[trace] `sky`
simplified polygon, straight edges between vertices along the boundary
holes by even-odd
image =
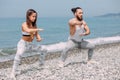
[[[71,8],[77,7],[78,6],[82,8],[84,13],[84,16],[90,17],[93,16],[97,16],[110,13],[120,13],[120,0],[0,0],[0,18],[13,17],[25,17],[26,13],[27,10],[31,8],[37,11],[38,15],[38,17],[61,17],[72,16]]]

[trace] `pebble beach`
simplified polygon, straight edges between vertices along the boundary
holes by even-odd
[[[58,63],[60,59],[59,54],[61,52],[51,54],[46,56],[45,64],[43,65],[39,65],[39,60],[37,55],[32,56],[25,58],[22,59],[22,63],[19,67],[19,69],[22,71],[19,73],[17,73],[16,79],[19,80],[120,80],[120,43],[116,43],[112,44],[108,44],[104,45],[96,46],[92,60],[95,62],[91,63],[86,63],[87,59],[87,50],[85,49],[80,49],[82,50],[76,49],[69,51],[69,54],[64,67],[60,67],[59,68]],[[14,80],[10,78],[10,76],[12,68],[13,60],[12,60],[5,62],[1,62],[0,65],[0,80]]]

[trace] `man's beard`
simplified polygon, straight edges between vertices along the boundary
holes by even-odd
[[[81,18],[77,16],[75,17],[80,21],[84,20],[83,19],[82,15]]]

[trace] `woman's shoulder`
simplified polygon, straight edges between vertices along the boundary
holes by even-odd
[[[28,23],[24,22],[22,23],[22,27],[27,26],[27,24]]]

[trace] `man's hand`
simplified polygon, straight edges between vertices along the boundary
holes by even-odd
[[[80,34],[80,36],[85,36],[86,34],[87,33],[84,33]]]

